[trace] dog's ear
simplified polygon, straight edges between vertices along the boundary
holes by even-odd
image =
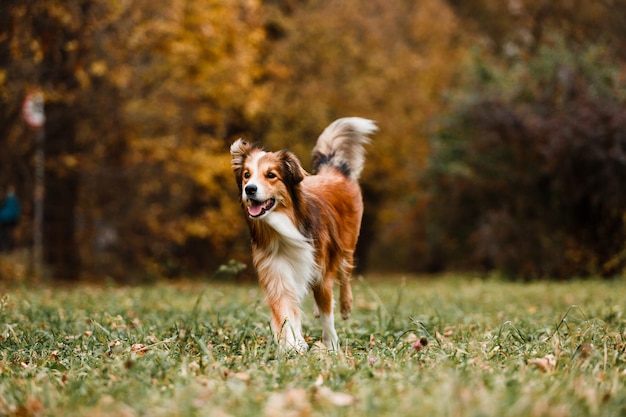
[[[242,175],[243,165],[246,158],[250,153],[254,146],[250,144],[242,139],[237,139],[231,146],[230,148],[232,168],[234,172],[236,181],[238,185],[241,193],[242,185]]]
[[[284,151],[280,151],[280,159],[283,165],[284,175],[284,181],[290,185],[295,186],[303,180],[305,173],[297,157],[291,152],[283,150]]]
[[[242,169],[243,163],[246,157],[250,152],[252,148],[252,145],[242,139],[238,139],[230,146],[230,152],[232,159],[232,168],[235,172]]]

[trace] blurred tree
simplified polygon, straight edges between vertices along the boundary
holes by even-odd
[[[325,126],[336,118],[355,115],[375,119],[382,129],[369,148],[363,184],[366,211],[357,255],[360,267],[382,268],[404,268],[413,261],[407,245],[397,243],[415,241],[420,232],[407,223],[407,217],[418,203],[418,193],[415,180],[429,153],[427,137],[432,126],[428,121],[445,108],[445,95],[465,54],[465,43],[456,18],[443,1],[429,0],[420,2],[376,0],[372,1],[347,0],[326,2],[268,2],[266,27],[272,40],[265,60],[268,73],[267,89],[272,93],[262,114],[266,134],[261,138],[268,148],[288,147],[300,155],[305,166],[315,141]]]
[[[264,38],[259,6],[255,1],[220,1],[161,0],[122,5],[115,13],[115,36],[108,35],[110,44],[103,48],[107,66],[115,68],[112,78],[120,87],[125,141],[112,166],[90,181],[89,188],[95,197],[92,202],[100,214],[92,219],[92,232],[101,237],[104,264],[135,264],[156,275],[169,275],[191,270],[211,270],[230,256],[237,256],[236,246],[244,230],[232,178],[227,138],[245,131],[250,120],[263,104],[264,94],[256,81],[260,74],[259,53]],[[111,180],[122,185],[113,192],[101,186]],[[127,47],[119,52],[114,46],[123,40]],[[123,269],[112,274],[124,275]]]
[[[132,267],[159,275],[212,270],[229,258],[248,259],[247,240],[229,165],[228,145],[239,134],[263,142],[268,148],[291,147],[305,162],[320,131],[336,117],[355,115],[376,119],[382,129],[371,145],[363,181],[366,211],[358,253],[361,266],[382,269],[434,269],[454,265],[473,267],[479,263],[538,275],[552,271],[562,274],[596,270],[604,274],[621,268],[626,251],[620,244],[622,225],[615,179],[621,179],[618,158],[622,134],[623,81],[609,56],[624,60],[624,14],[615,13],[625,0],[551,2],[544,0],[447,0],[391,0],[314,2],[307,0],[138,0],[131,2],[104,0],[2,0],[0,8],[0,182],[15,182],[23,202],[22,242],[27,243],[31,234],[33,136],[20,121],[21,101],[32,86],[44,89],[49,123],[47,129],[46,259],[57,277],[74,279],[81,270],[127,278]],[[519,250],[504,243],[530,241],[524,265],[514,256]],[[465,65],[473,50],[476,61],[471,70]],[[562,193],[572,182],[580,185],[576,192]],[[418,182],[427,167],[429,182]],[[468,83],[462,79],[468,73],[476,76]]]
[[[448,1],[465,26],[480,36],[473,66],[469,71],[474,77],[470,83],[462,83],[452,99],[458,106],[447,118],[446,127],[436,135],[427,182],[432,191],[426,217],[415,216],[415,222],[425,221],[430,248],[418,247],[415,253],[424,253],[435,267],[475,268],[481,266],[503,270],[512,275],[533,276],[601,273],[610,275],[623,268],[625,257],[623,211],[612,194],[623,192],[613,179],[622,177],[623,165],[619,158],[623,125],[623,75],[618,68],[624,62],[626,15],[615,12],[626,7],[624,0],[593,2],[572,1],[518,0],[503,2],[488,0]]]
[[[0,79],[0,87],[7,110],[1,116],[7,123],[1,138],[7,143],[10,170],[22,173],[30,172],[23,158],[32,153],[32,142],[15,143],[29,136],[15,126],[19,119],[19,105],[30,87],[42,87],[46,94],[45,108],[47,116],[45,150],[50,162],[46,167],[46,185],[44,227],[44,258],[52,267],[54,276],[66,279],[75,279],[78,273],[77,250],[74,230],[78,187],[76,173],[72,166],[76,149],[76,130],[78,117],[73,111],[77,94],[82,90],[76,74],[82,63],[84,49],[80,39],[88,36],[89,27],[83,17],[89,14],[89,2],[80,2],[69,5],[60,1],[34,1],[18,2],[8,1],[2,3],[3,29],[5,35],[1,39],[2,60],[4,65]],[[21,179],[20,190],[32,188],[32,181],[27,181],[30,173]]]
[[[24,197],[33,188],[25,187],[31,179],[30,169],[27,162],[31,148],[28,139],[34,139],[34,135],[28,138],[23,127],[20,122],[22,102],[29,88],[33,87],[35,76],[34,61],[41,58],[32,51],[32,46],[31,26],[22,24],[20,17],[27,13],[28,5],[23,2],[6,0],[0,3],[0,148],[4,151],[0,152],[0,183],[3,187],[10,183],[18,185],[17,194]],[[21,58],[18,63],[13,57],[18,54]],[[30,210],[28,203],[25,208],[26,213]]]
[[[46,94],[47,138],[45,243],[47,260],[55,277],[73,279],[84,268],[110,275],[128,275],[128,266],[146,268],[157,273],[216,265],[228,256],[244,226],[235,199],[226,190],[234,191],[226,138],[244,130],[263,103],[264,92],[256,83],[259,76],[258,55],[264,37],[258,2],[245,0],[219,1],[160,0],[128,3],[93,0],[73,2],[29,0],[25,2],[2,2],[3,34],[0,38],[0,92],[3,141],[9,150],[5,159],[13,166],[2,170],[31,174],[32,143],[22,141],[27,134],[19,122],[20,102],[30,86],[41,86]],[[32,190],[32,179],[23,179],[25,195]],[[29,202],[24,212],[32,212]]]
[[[559,33],[570,41],[572,45],[583,45],[590,42],[597,44],[602,43],[607,45],[622,59],[626,58],[626,14],[617,12],[626,9],[626,0],[605,0],[592,2],[581,0],[560,1],[542,0],[448,0],[448,2],[467,25],[485,36],[495,52],[506,54],[514,54],[520,51],[528,51],[533,54],[553,32]]]
[[[513,276],[532,277],[566,277],[591,274],[612,275],[626,268],[626,197],[626,113],[625,108],[626,88],[617,65],[604,48],[592,47],[577,51],[559,36],[539,49],[533,59],[499,69],[479,58],[475,65],[475,76],[459,98],[457,111],[450,113],[447,125],[435,138],[435,146],[429,171],[432,196],[427,220],[432,233],[433,255],[443,264],[455,267],[497,269]]]

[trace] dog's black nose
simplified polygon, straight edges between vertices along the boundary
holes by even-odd
[[[245,187],[245,191],[246,195],[250,196],[254,196],[256,194],[257,190],[257,186],[252,184],[250,185],[248,185]]]

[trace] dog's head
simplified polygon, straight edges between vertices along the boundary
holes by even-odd
[[[305,173],[297,157],[289,151],[267,152],[257,146],[248,143],[241,139],[237,139],[231,146],[230,151],[232,158],[232,166],[239,189],[242,202],[250,218],[262,218],[273,211],[293,207],[298,184],[303,180]]]

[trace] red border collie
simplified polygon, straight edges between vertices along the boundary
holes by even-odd
[[[297,157],[289,151],[268,152],[239,138],[231,145],[232,166],[239,189],[242,204],[251,233],[253,261],[271,311],[271,327],[275,338],[281,347],[303,352],[309,349],[302,332],[300,304],[311,289],[315,299],[315,315],[321,319],[323,344],[330,350],[339,350],[339,341],[334,325],[333,302],[333,285],[336,278],[340,286],[339,301],[342,318],[349,318],[352,306],[350,281],[354,263],[354,252],[359,234],[363,210],[362,196],[358,181],[364,162],[364,144],[369,142],[368,135],[378,130],[373,121],[356,117],[338,119],[328,126],[319,137],[313,152],[312,166],[314,175],[308,174],[302,167]]]

